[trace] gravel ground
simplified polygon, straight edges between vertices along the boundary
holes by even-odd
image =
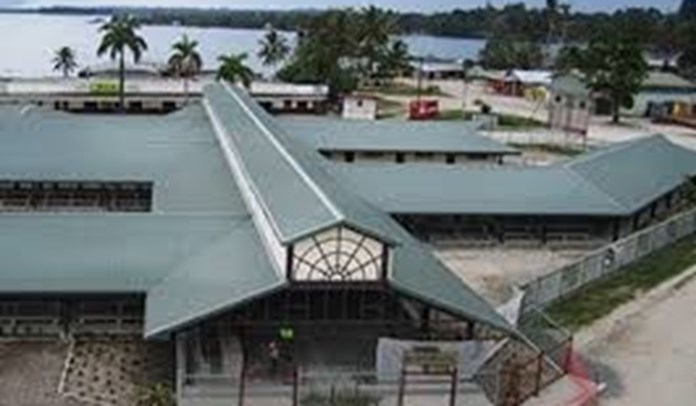
[[[56,342],[30,342],[0,343],[0,406],[80,406],[81,404],[64,398],[57,393],[58,386],[67,350],[67,344]]]
[[[618,310],[590,329],[603,330],[601,336],[586,340],[582,337],[578,340],[590,343],[585,349],[591,367],[599,380],[607,384],[607,389],[602,400],[602,405],[617,406],[677,406],[694,404],[696,397],[696,314],[696,279],[687,277],[677,284],[672,283],[667,289],[661,289]],[[696,273],[696,267],[689,272]]]
[[[665,135],[674,142],[689,148],[696,149],[696,129],[672,125],[655,124],[644,118],[624,117],[620,125],[613,125],[608,117],[593,117],[589,129],[588,139],[589,144],[604,144],[618,142],[659,133]],[[548,110],[545,105],[532,102],[523,98],[497,95],[489,92],[480,84],[474,83],[468,86],[466,104],[468,109],[472,108],[474,100],[479,99],[492,106],[494,112],[533,118],[543,122],[548,121]],[[462,81],[425,81],[425,86],[436,85],[451,97],[437,97],[442,109],[457,109],[462,107],[463,101],[464,86]],[[538,141],[537,135],[555,140],[560,134],[551,135],[549,131],[540,128],[528,131],[520,131],[514,136],[508,135],[509,141],[517,141],[524,140],[530,133]],[[412,97],[389,97],[395,101],[408,102]],[[415,81],[408,79],[399,80],[414,85]]]
[[[434,252],[436,256],[470,286],[490,302],[496,305],[504,303],[511,297],[513,285],[520,285],[574,261],[583,255],[586,251],[558,251],[545,248],[533,249],[510,249],[494,248],[480,249],[458,248],[435,248]]]

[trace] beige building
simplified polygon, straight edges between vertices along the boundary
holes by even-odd
[[[66,78],[11,79],[0,83],[0,104],[35,104],[41,106],[50,106],[58,110],[86,112],[106,112],[119,110],[118,79],[107,77],[91,77],[89,78]],[[211,77],[205,76],[185,81],[177,78],[147,77],[128,77],[125,84],[125,104],[128,111],[134,113],[165,113],[180,109],[187,101],[201,99],[204,87],[216,81]],[[328,97],[328,87],[319,85],[300,85],[285,83],[254,82],[251,86],[251,94],[263,106],[270,110],[278,112],[297,112],[320,113],[325,110]]]

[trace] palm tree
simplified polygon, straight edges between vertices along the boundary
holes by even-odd
[[[374,6],[370,6],[362,10],[359,17],[358,32],[360,55],[366,62],[366,69],[368,77],[374,75],[377,69],[377,65],[382,55],[388,51],[384,48],[389,45],[390,36],[396,32],[396,27],[395,20],[392,14]]]
[[[546,0],[546,7],[547,39],[547,46],[554,42],[557,33],[559,12],[559,4],[558,0]]]
[[[224,80],[233,83],[241,82],[245,87],[249,87],[254,76],[254,72],[244,63],[248,56],[246,53],[237,54],[233,54],[219,56],[220,67],[218,68],[217,77],[218,80]]]
[[[131,16],[126,15],[122,16],[114,16],[99,29],[103,35],[96,55],[101,56],[108,52],[112,60],[119,59],[119,93],[120,107],[121,111],[125,111],[125,54],[128,49],[131,52],[135,63],[139,62],[143,52],[147,49],[147,42],[135,32],[140,28],[140,24]]]
[[[201,57],[197,50],[198,42],[194,40],[190,40],[187,35],[184,34],[181,40],[173,44],[172,49],[173,52],[169,59],[168,64],[171,71],[176,75],[183,78],[184,84],[185,99],[187,104],[189,97],[189,79],[199,73],[202,67],[203,62]]]
[[[259,42],[261,46],[261,50],[258,52],[258,56],[262,61],[265,66],[270,66],[274,67],[280,64],[288,55],[290,51],[290,47],[287,42],[286,38],[271,26],[270,26],[263,39]]]
[[[54,68],[53,66],[54,71],[61,71],[64,77],[66,78],[76,69],[78,65],[76,62],[75,53],[73,49],[67,46],[65,46],[58,49],[55,53],[53,60]]]

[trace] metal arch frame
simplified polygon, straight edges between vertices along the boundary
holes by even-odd
[[[317,239],[319,233],[305,238],[300,242],[309,241],[313,244],[300,254],[296,243],[287,247],[286,276],[289,282],[305,284],[350,284],[381,283],[386,280],[388,273],[389,245],[380,239],[344,224],[322,231],[325,232],[336,231],[336,237],[328,239]],[[356,261],[357,254],[362,250],[366,250],[365,241],[373,241],[381,246],[380,252],[368,251],[370,259],[365,262],[358,262],[359,268],[351,272],[347,271],[351,264]],[[307,272],[320,272],[323,276],[319,279],[296,279],[296,267],[302,262],[311,269]],[[350,250],[342,251],[344,238],[341,230],[347,230],[361,236],[360,240],[356,241],[350,240],[352,245]],[[365,276],[366,269],[371,266],[376,266],[374,279],[365,277],[366,278],[356,280],[350,277],[360,271]],[[315,250],[319,250],[319,258],[313,263],[303,259],[304,255]],[[322,247],[327,241],[336,242],[336,252],[327,253]],[[327,258],[334,256],[339,257],[346,254],[349,258],[343,263],[332,264]],[[318,269],[317,263],[324,262],[328,269],[324,270]],[[330,279],[335,275],[339,275],[341,279]]]

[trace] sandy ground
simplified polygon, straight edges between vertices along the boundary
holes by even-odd
[[[696,310],[696,266],[681,277],[667,283],[641,298],[619,309],[577,336],[577,343],[586,356],[595,378],[608,385],[602,399],[602,404],[612,406],[677,406],[694,404],[696,397]]]
[[[533,249],[488,248],[484,249],[435,247],[434,252],[437,257],[469,285],[491,303],[498,305],[505,303],[512,295],[514,286],[521,285],[576,260],[583,255],[586,251],[560,251],[543,248]]]
[[[506,96],[490,93],[482,85],[474,83],[468,85],[465,92],[464,82],[448,80],[425,81],[424,86],[435,85],[451,96],[445,97],[437,97],[442,109],[460,109],[465,106],[469,109],[474,109],[474,101],[478,99],[492,106],[494,112],[532,118],[545,122],[548,120],[548,110],[544,104],[531,102],[523,98]],[[621,125],[613,125],[608,117],[594,117],[589,128],[588,143],[592,145],[599,145],[623,141],[654,134],[664,134],[674,142],[684,146],[696,149],[696,130],[680,126],[655,124],[644,118],[623,118]],[[507,141],[520,142],[531,139],[535,141],[568,136],[541,129],[536,129],[531,131],[500,133],[493,136]],[[402,97],[388,96],[392,100],[407,103],[413,97]],[[399,79],[405,83],[414,84],[412,79]]]

